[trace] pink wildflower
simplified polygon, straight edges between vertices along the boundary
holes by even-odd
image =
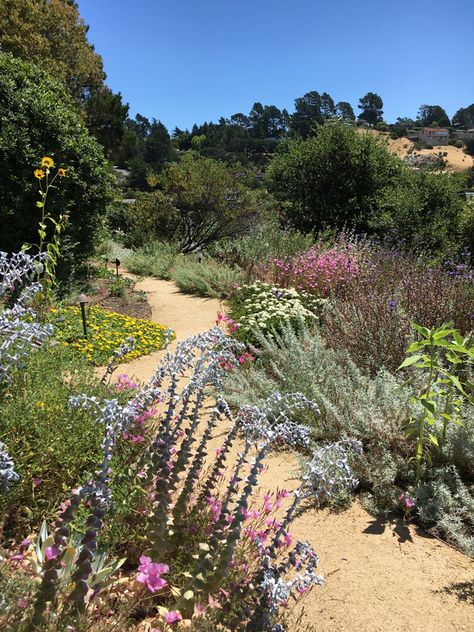
[[[45,557],[47,561],[54,559],[59,555],[60,551],[58,547],[54,545],[55,546],[49,547],[47,547],[45,551]]]
[[[164,614],[164,618],[166,623],[168,624],[172,624],[174,623],[182,620],[182,616],[179,611],[174,611],[174,610]]]
[[[139,572],[137,576],[137,581],[144,584],[151,593],[161,589],[167,585],[167,581],[161,578],[161,574],[168,573],[169,571],[169,565],[152,562],[150,557],[146,556],[141,556],[140,559]]]
[[[399,497],[399,501],[403,506],[404,504],[404,509],[409,511],[410,510],[415,506],[415,502],[413,498],[412,498],[408,495],[404,493],[402,493]]]

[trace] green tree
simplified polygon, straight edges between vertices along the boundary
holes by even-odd
[[[437,105],[421,105],[418,112],[418,119],[422,126],[428,127],[435,125],[444,127],[446,126],[450,126],[451,122],[446,112],[441,106]]]
[[[451,256],[453,251],[457,250],[460,242],[462,230],[460,226],[463,212],[463,202],[458,181],[448,174],[443,174],[405,168],[392,183],[390,187],[383,189],[378,197],[378,201],[369,223],[371,230],[382,236],[390,232],[401,241],[418,251],[427,251]]]
[[[369,92],[359,100],[358,108],[363,111],[359,115],[359,120],[363,120],[373,126],[374,126],[383,120],[383,103],[382,99],[377,93]]]
[[[470,129],[474,128],[474,103],[465,108],[461,108],[457,111],[453,117],[452,121],[453,125],[455,125],[465,129]]]
[[[303,97],[295,99],[295,110],[291,118],[290,128],[293,133],[306,139],[314,130],[316,126],[321,125],[324,121],[321,109],[322,109],[321,95],[315,91],[306,93]]]
[[[334,101],[328,93],[324,92],[321,95],[321,113],[324,119],[328,119],[336,117],[336,111]]]
[[[229,166],[222,162],[200,156],[191,151],[185,153],[179,162],[171,163],[165,168],[159,179],[160,190],[141,195],[133,212],[148,234],[148,238],[168,238],[178,240],[182,252],[187,253],[205,248],[213,242],[224,237],[235,236],[248,230],[252,222],[259,216],[269,203],[269,197],[263,190],[259,191],[251,188],[251,174],[247,172],[239,165]]]
[[[368,230],[371,216],[376,212],[378,196],[383,189],[391,184],[403,168],[401,161],[389,153],[385,142],[369,133],[362,133],[341,123],[319,127],[315,136],[306,140],[294,139],[284,142],[280,150],[270,164],[269,175],[278,194],[289,203],[288,212],[293,224],[304,231],[319,230],[327,226],[341,228],[346,225],[362,230]]]
[[[0,53],[0,160],[3,175],[0,179],[0,250],[17,251],[25,242],[36,243],[36,230],[40,215],[37,206],[37,187],[33,177],[33,172],[42,156],[52,156],[58,165],[66,168],[67,177],[62,180],[61,185],[54,193],[54,209],[69,216],[64,235],[64,244],[67,248],[69,267],[79,263],[93,251],[94,238],[113,194],[111,187],[113,180],[108,170],[101,147],[89,133],[71,97],[62,83],[53,79],[35,64],[30,64],[14,58],[9,54]]]
[[[65,82],[76,99],[85,99],[91,91],[101,86],[105,77],[101,59],[87,39],[88,27],[80,16],[76,3],[62,0],[3,0],[0,4],[0,49],[4,52],[10,52],[15,56],[38,65],[47,66],[51,75]]]
[[[335,108],[336,116],[342,120],[349,121],[355,121],[355,115],[352,107],[350,103],[341,101],[336,104]]]
[[[87,125],[90,131],[103,147],[108,158],[115,160],[120,156],[120,147],[123,140],[125,129],[124,124],[127,117],[129,106],[122,103],[122,98],[120,93],[114,94],[107,86],[102,86],[92,92],[85,105],[87,117]]]

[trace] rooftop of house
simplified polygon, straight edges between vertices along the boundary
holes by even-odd
[[[436,128],[429,127],[425,127],[420,131],[425,132],[429,131],[434,132],[438,132],[449,133],[449,130],[446,128],[434,127]]]

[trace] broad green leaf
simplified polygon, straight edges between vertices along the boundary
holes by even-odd
[[[430,334],[430,330],[413,322],[411,324],[412,328],[413,328],[420,333],[423,337],[428,338],[429,338]]]
[[[402,363],[398,368],[397,370],[399,370],[408,366],[410,366],[414,364],[419,361],[422,357],[421,355],[414,355],[405,359]]]
[[[433,415],[435,414],[436,408],[436,404],[432,401],[420,398],[420,401],[423,406]]]

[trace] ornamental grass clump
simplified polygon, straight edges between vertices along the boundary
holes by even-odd
[[[44,526],[39,534],[22,543],[21,552],[4,556],[7,571],[15,576],[37,577],[36,584],[25,583],[24,602],[7,606],[7,616],[20,629],[59,629],[86,624],[125,626],[145,619],[153,627],[163,629],[182,620],[197,624],[206,619],[213,626],[260,631],[281,629],[280,608],[301,597],[322,580],[316,571],[317,557],[308,542],[293,542],[289,528],[299,506],[308,499],[322,499],[336,491],[357,486],[348,466],[352,450],[359,450],[358,443],[339,443],[313,455],[296,489],[267,493],[258,501],[259,480],[268,453],[276,446],[293,445],[309,451],[310,429],[293,420],[298,411],[319,415],[318,407],[301,393],[273,394],[258,406],[243,406],[234,414],[214,389],[220,389],[224,375],[238,367],[245,346],[216,328],[180,343],[175,354],[168,353],[149,382],[141,388],[126,378],[119,379],[118,393],[130,392],[129,400],[75,394],[70,400],[71,416],[85,412],[92,414],[102,435],[101,453],[95,474],[66,497],[49,534]],[[139,432],[141,449],[120,466],[120,459]],[[116,519],[121,521],[120,538],[113,538]],[[120,567],[121,583],[113,585],[112,579]],[[129,498],[123,504],[124,488]]]

